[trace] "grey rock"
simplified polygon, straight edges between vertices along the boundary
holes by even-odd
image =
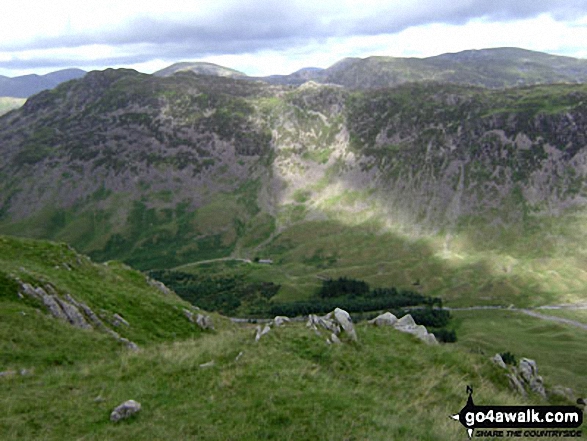
[[[84,317],[77,308],[76,306],[56,296],[53,296],[54,300],[58,303],[66,317],[67,321],[74,326],[79,328],[86,329],[92,329],[92,326],[88,324]]]
[[[335,308],[334,313],[334,319],[338,322],[345,332],[353,341],[357,341],[357,337],[353,322],[348,312],[339,308]]]
[[[267,324],[263,329],[259,324],[256,328],[256,330],[255,341],[259,342],[258,341],[262,338],[261,337],[269,333],[271,329],[269,325]]]
[[[503,359],[500,354],[495,354],[495,356],[491,359],[495,364],[504,369],[507,369],[507,366],[503,360]]]
[[[192,312],[186,309],[183,309],[183,312],[184,314],[190,322],[194,323],[195,322],[194,315]]]
[[[117,327],[123,325],[127,327],[130,327],[130,325],[127,320],[126,320],[118,314],[116,313],[113,314],[113,319],[112,324]]]
[[[113,410],[110,416],[110,421],[117,422],[121,420],[126,419],[138,413],[141,409],[141,404],[133,400],[128,400],[117,407]]]
[[[401,328],[409,328],[417,326],[413,318],[410,314],[406,314],[406,315],[402,317],[396,322],[394,326],[396,329]]]
[[[506,375],[509,381],[510,387],[524,397],[526,397],[527,393],[522,382],[520,380],[518,376],[514,373],[510,373]]]
[[[196,324],[203,330],[214,330],[213,322],[210,316],[201,314],[198,314],[196,320]]]
[[[519,372],[523,380],[528,383],[537,375],[538,371],[537,366],[535,361],[527,358],[522,358],[519,362],[519,367],[518,365]]]
[[[387,313],[382,314],[375,318],[369,321],[369,323],[374,325],[377,326],[393,326],[398,320],[396,316],[390,312],[385,312]]]
[[[236,362],[237,362],[241,359],[244,354],[242,351],[236,356],[235,361]]]
[[[151,286],[157,289],[162,293],[165,295],[172,295],[173,293],[169,288],[165,286],[162,282],[147,278],[147,283]]]
[[[287,317],[283,316],[276,316],[273,321],[274,325],[277,327],[283,326],[285,323],[289,323],[290,321],[291,320]]]
[[[203,369],[210,368],[215,366],[215,363],[213,359],[212,361],[205,363],[199,365],[199,367]]]

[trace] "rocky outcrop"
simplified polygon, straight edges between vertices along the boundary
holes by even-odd
[[[400,330],[398,331],[409,333],[415,336],[427,344],[439,344],[434,336],[434,335],[428,332],[425,326],[416,324],[413,318],[410,314],[407,314],[401,318],[393,325],[395,329]]]
[[[538,373],[538,368],[535,361],[527,358],[521,358],[517,366],[508,367],[498,353],[491,359],[494,363],[503,368],[508,369],[507,377],[511,388],[523,396],[527,396],[530,392],[539,395],[543,398],[547,397],[543,379]]]
[[[357,337],[353,322],[348,312],[337,307],[334,311],[334,317],[336,321],[342,328],[347,336],[353,341],[357,341]]]
[[[369,323],[378,326],[393,326],[398,320],[396,316],[390,312],[385,312],[387,313],[382,314],[375,318],[369,321]]]
[[[141,410],[141,405],[139,402],[132,400],[128,400],[117,407],[113,410],[110,416],[110,421],[117,422],[124,419],[127,419],[136,414]]]
[[[329,335],[326,340],[328,344],[335,343],[340,343],[340,337],[342,334],[347,336],[351,341],[357,341],[357,337],[355,329],[350,316],[347,311],[337,308],[335,310],[321,317],[310,313],[306,326],[314,331],[318,336],[322,336],[321,329],[328,331]]]
[[[376,326],[392,326],[399,331],[409,333],[415,336],[427,344],[433,345],[438,343],[438,342],[433,334],[428,332],[425,326],[416,324],[413,318],[410,314],[407,314],[398,320],[396,316],[389,312],[387,312],[368,322]]]
[[[110,335],[117,341],[123,344],[128,348],[132,350],[139,350],[138,345],[126,338],[122,337],[115,331],[106,326],[102,320],[93,312],[89,306],[73,298],[70,294],[65,294],[63,299],[51,284],[45,284],[45,288],[39,287],[34,288],[31,284],[20,282],[20,296],[27,296],[42,302],[52,316],[58,319],[69,323],[73,326],[82,329],[96,329],[105,332]],[[120,315],[114,314],[115,318],[117,316],[129,325]]]

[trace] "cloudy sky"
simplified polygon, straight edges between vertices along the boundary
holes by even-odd
[[[207,61],[238,69],[250,75],[286,74],[306,66],[327,67],[345,57],[364,57],[375,55],[423,57],[469,49],[512,46],[587,59],[587,0],[386,0],[247,0],[167,0],[163,1],[135,0],[2,0],[0,7],[0,75],[15,76],[30,73],[45,73],[67,67],[77,67],[87,70],[126,66],[149,74],[177,61]]]

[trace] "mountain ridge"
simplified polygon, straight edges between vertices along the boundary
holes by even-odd
[[[421,248],[430,290],[464,301],[469,283],[488,298],[510,298],[528,305],[552,300],[559,289],[570,300],[587,283],[579,268],[585,256],[578,245],[586,233],[582,223],[586,198],[584,118],[587,92],[584,85],[549,85],[502,90],[432,83],[408,84],[385,90],[357,91],[313,82],[299,88],[189,73],[160,78],[130,70],[91,72],[82,79],[32,97],[22,108],[0,118],[0,137],[3,151],[0,232],[68,241],[99,260],[119,258],[143,269],[176,266],[198,260],[234,256],[252,258],[259,252],[287,265],[303,263],[310,275],[329,262],[325,269],[339,275],[353,260],[335,243],[319,243],[337,232],[343,237],[362,237],[365,245],[383,233],[398,256],[419,240],[432,241]],[[457,256],[475,251],[494,253],[497,264],[480,265],[463,282],[433,276]],[[399,276],[402,288],[414,282],[408,256],[397,268],[368,264],[363,277],[379,285]],[[566,276],[559,280],[546,277],[537,291],[532,273],[539,271],[540,259],[560,257]],[[509,277],[512,260],[525,263],[521,274]],[[323,238],[311,236],[310,231],[321,232]],[[356,257],[367,264],[369,256]]]

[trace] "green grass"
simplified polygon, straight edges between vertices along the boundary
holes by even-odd
[[[45,308],[33,301],[20,298],[17,293],[18,285],[13,281],[18,279],[42,287],[50,283],[60,295],[70,294],[78,301],[86,303],[107,325],[115,312],[125,318],[132,326],[116,328],[119,334],[141,345],[153,342],[196,336],[200,333],[197,327],[189,322],[181,310],[189,305],[174,295],[165,296],[148,284],[144,275],[120,263],[94,264],[86,257],[77,254],[65,244],[61,244],[0,236],[0,278],[4,287],[0,300],[0,311],[3,317],[0,323],[0,371],[9,368],[27,368],[29,363],[37,363],[45,365],[66,364],[95,355],[111,354],[123,347],[102,333],[83,331],[72,333],[72,327],[53,319],[44,312]]]
[[[536,360],[540,373],[551,386],[559,384],[574,389],[578,396],[583,396],[587,391],[587,378],[584,374],[583,366],[587,363],[587,354],[584,349],[587,344],[587,332],[574,327],[532,317],[514,311],[454,311],[453,316],[456,323],[457,334],[459,339],[458,344],[473,351],[482,351],[486,357],[492,357],[495,353],[512,352],[518,359],[525,357]]]
[[[580,323],[587,324],[587,309],[578,310],[562,309],[545,309],[536,311],[545,315],[553,316],[576,321]]]
[[[465,402],[465,386],[473,385],[477,403],[512,404],[521,402],[508,392],[505,379],[494,366],[480,357],[449,346],[429,348],[412,337],[390,329],[359,327],[359,344],[330,347],[301,324],[272,331],[258,343],[253,342],[251,328],[228,331],[196,340],[150,346],[140,353],[127,353],[113,359],[100,359],[69,368],[57,367],[40,375],[10,378],[0,383],[0,395],[4,411],[0,417],[0,427],[5,439],[193,439],[212,440],[305,439],[435,440],[456,439],[464,434],[462,427],[447,417],[461,409]],[[109,412],[121,402],[131,398],[141,402],[143,410],[129,421],[113,424],[108,420]],[[214,367],[202,370],[199,365],[214,360]],[[234,359],[242,350],[243,355],[238,362]]]
[[[253,325],[237,326],[215,315],[216,331],[202,333],[182,315],[183,302],[173,295],[165,295],[148,285],[143,275],[119,263],[96,264],[62,244],[1,236],[0,247],[0,371],[14,370],[18,373],[0,378],[0,432],[3,440],[126,439],[193,439],[212,440],[305,439],[434,440],[456,439],[465,436],[462,426],[448,418],[464,406],[466,385],[473,385],[477,404],[544,403],[533,395],[525,401],[510,392],[504,374],[477,350],[479,334],[487,348],[507,341],[506,350],[536,359],[548,384],[575,380],[585,361],[579,353],[573,366],[555,367],[556,356],[585,346],[584,336],[574,336],[563,327],[540,324],[527,317],[515,318],[458,314],[460,344],[428,347],[411,335],[362,323],[357,325],[358,343],[329,346],[302,323],[293,323],[274,330],[255,343]],[[15,277],[39,285],[50,283],[62,294],[68,292],[105,317],[117,311],[131,323],[130,328],[115,328],[124,336],[140,344],[141,350],[133,353],[99,331],[81,331],[48,316],[43,307],[17,295]],[[191,266],[192,271],[242,271],[254,276],[280,271],[274,267],[225,261]],[[130,420],[115,424],[108,421],[111,409],[130,398],[142,403],[142,411]],[[28,375],[19,375],[20,368],[29,370]],[[199,368],[212,360],[214,367]],[[497,332],[492,326],[497,319]]]

